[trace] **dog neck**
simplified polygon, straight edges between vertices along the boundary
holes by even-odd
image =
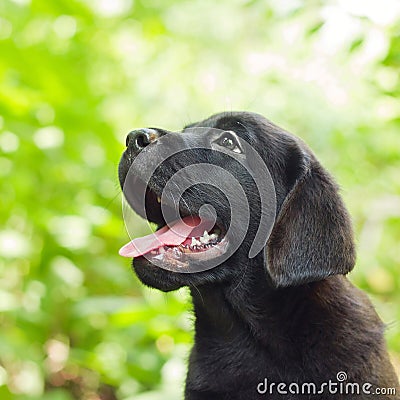
[[[383,325],[373,309],[368,299],[343,276],[334,276],[322,281],[290,288],[275,290],[269,287],[266,279],[261,279],[261,274],[242,281],[238,287],[221,284],[210,284],[191,289],[196,319],[195,326],[195,343],[188,375],[190,386],[196,387],[197,381],[193,377],[200,369],[204,368],[203,374],[210,377],[209,383],[214,381],[211,374],[220,374],[221,369],[229,371],[235,365],[240,366],[241,379],[252,383],[256,377],[263,376],[278,379],[284,371],[285,375],[297,379],[299,371],[318,380],[321,370],[331,371],[350,370],[358,363],[365,364],[365,357],[373,351],[383,348]],[[198,354],[209,355],[207,365],[203,365],[201,359],[196,358]],[[359,348],[359,352],[349,359],[348,355],[355,346]],[[235,385],[228,373],[224,378],[226,384]],[[214,390],[223,390],[216,386],[201,389]],[[233,376],[238,377],[237,372]]]
[[[213,344],[218,343],[221,347],[230,345],[237,340],[248,340],[256,344],[255,349],[259,346],[272,352],[276,349],[275,343],[279,338],[279,343],[286,342],[291,344],[291,335],[293,331],[298,338],[298,330],[292,328],[297,318],[301,324],[303,312],[312,307],[311,300],[314,289],[313,285],[305,285],[295,288],[276,290],[270,287],[264,271],[260,271],[257,275],[255,267],[251,276],[228,285],[223,283],[219,284],[213,283],[191,288],[191,292],[196,320],[195,325],[196,340],[201,345],[206,345],[210,339]],[[286,351],[293,354],[294,349],[287,345]],[[253,268],[250,264],[249,269]]]

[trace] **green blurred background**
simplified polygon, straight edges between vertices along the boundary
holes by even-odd
[[[388,328],[386,337],[397,369],[400,363],[400,102],[400,2],[396,0],[289,1],[225,0],[164,1],[160,0],[0,0],[0,207],[0,399],[105,399],[168,400],[181,398],[187,356],[192,339],[192,318],[186,289],[167,295],[142,287],[130,271],[130,261],[117,256],[119,247],[128,241],[121,215],[121,196],[117,180],[117,166],[126,133],[133,128],[152,125],[174,130],[217,111],[242,109],[259,112],[303,138],[337,179],[354,220],[359,252],[357,266],[350,279],[370,294]],[[138,234],[146,232],[146,224],[137,218]]]

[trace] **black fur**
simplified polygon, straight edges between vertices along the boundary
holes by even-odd
[[[256,149],[266,163],[275,184],[277,208],[276,222],[264,251],[251,260],[247,255],[259,221],[260,205],[253,182],[234,160],[221,159],[220,155],[189,151],[178,159],[171,158],[155,173],[150,186],[155,192],[160,191],[168,178],[183,166],[191,163],[206,162],[224,166],[242,182],[251,210],[251,221],[245,241],[230,259],[212,270],[191,274],[176,273],[156,267],[143,258],[134,259],[135,272],[145,285],[168,291],[189,285],[193,299],[195,319],[195,342],[191,353],[185,391],[185,400],[246,400],[266,398],[271,399],[400,399],[398,381],[388,356],[384,338],[384,326],[367,297],[350,283],[345,275],[354,267],[355,255],[351,222],[334,181],[304,143],[257,114],[240,112],[218,114],[186,128],[209,127],[234,131]],[[266,378],[270,382],[299,383],[312,382],[317,385],[330,380],[335,381],[339,370],[347,373],[349,383],[371,383],[373,387],[396,387],[398,395],[365,395],[325,394],[320,395],[272,394],[259,394],[256,386]],[[181,210],[182,214],[195,213],[204,201],[214,205],[222,221],[230,219],[229,211],[221,199],[222,194],[211,187],[202,186],[186,192]],[[128,147],[120,162],[120,179],[122,187],[135,151]],[[159,130],[159,134],[177,135],[177,140],[190,140],[191,128],[180,134]],[[158,150],[149,148],[148,164],[154,162],[154,155]],[[149,210],[150,219],[162,225],[163,221]]]

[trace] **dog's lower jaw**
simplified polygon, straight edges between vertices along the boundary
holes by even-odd
[[[153,288],[166,292],[177,290],[184,285],[177,279],[177,274],[171,271],[163,270],[158,267],[153,265],[144,257],[139,257],[141,258],[134,259],[132,263],[132,267],[135,273],[142,283],[147,286]]]
[[[341,371],[347,372],[348,382],[363,384],[369,382],[375,387],[396,387],[399,394],[398,380],[389,360],[383,336],[384,327],[366,296],[352,285],[342,276],[334,276],[323,281],[281,290],[270,290],[264,286],[265,281],[256,287],[252,286],[251,301],[248,297],[250,288],[238,287],[236,291],[230,287],[207,285],[191,290],[196,318],[195,327],[195,342],[190,358],[185,394],[185,400],[240,399],[258,399],[262,397],[257,391],[257,385],[266,378],[271,382],[299,383],[312,382],[317,385],[336,380],[336,374]],[[323,393],[320,397],[316,396],[312,399],[349,399],[348,395]],[[275,393],[267,398],[278,399],[297,398],[283,396]],[[399,395],[391,397],[371,397],[375,399],[400,399]]]

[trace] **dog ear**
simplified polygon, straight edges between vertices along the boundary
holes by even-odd
[[[308,148],[300,143],[295,143],[295,151],[290,151],[289,169],[297,171],[288,181],[292,180],[292,187],[282,204],[275,224],[265,249],[265,256],[268,272],[273,285],[277,287],[284,287],[293,286],[323,279],[331,275],[348,273],[353,267],[355,262],[355,252],[351,220],[339,194],[337,185],[327,171],[322,167]]]

